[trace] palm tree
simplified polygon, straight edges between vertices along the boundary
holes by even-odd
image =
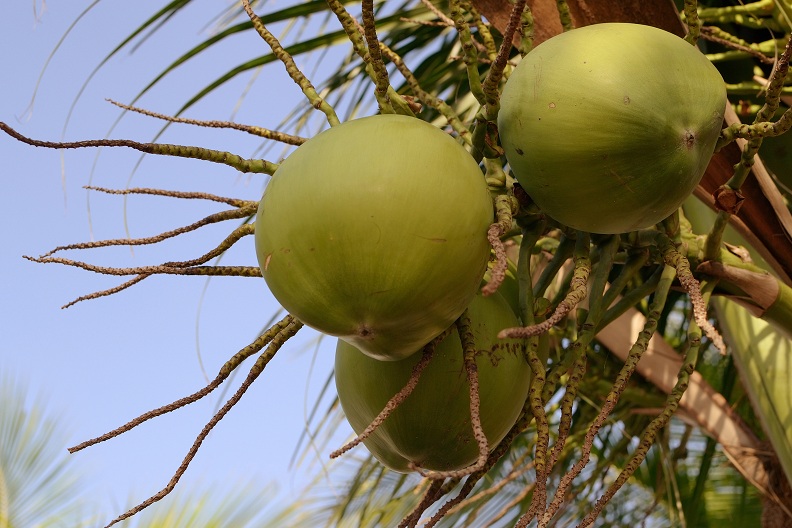
[[[61,428],[41,397],[31,400],[23,383],[13,377],[11,373],[5,371],[0,374],[0,526],[5,528],[28,527],[86,526],[85,521],[92,513],[87,503],[80,496],[82,488],[81,476],[68,459],[64,448],[66,441]]]
[[[693,234],[721,233],[701,208],[730,176],[742,150],[751,155],[759,144],[739,147],[725,138],[695,194],[699,201],[685,203],[681,221],[688,258],[703,266],[706,296],[723,297],[712,316],[735,353],[721,357],[711,344],[698,349],[690,336],[707,322],[694,318],[692,295],[670,289],[657,319],[657,329],[635,369],[642,375],[614,384],[624,365],[640,357],[627,354],[650,314],[659,275],[646,267],[627,278],[627,298],[590,340],[575,349],[579,336],[572,323],[555,330],[546,375],[555,383],[536,389],[543,411],[528,409],[500,457],[490,457],[485,470],[443,484],[386,470],[372,456],[352,455],[331,469],[347,477],[347,493],[327,495],[320,478],[293,506],[314,523],[342,526],[386,526],[419,522],[409,514],[418,506],[426,519],[443,512],[446,526],[513,526],[533,505],[544,512],[540,493],[557,494],[559,509],[543,525],[565,526],[585,518],[594,503],[623,478],[628,485],[603,505],[598,518],[607,525],[710,526],[726,521],[756,525],[762,510],[766,527],[792,513],[788,479],[792,473],[788,357],[790,324],[787,291],[792,283],[792,245],[788,241],[792,222],[779,187],[759,163],[742,189],[751,199],[730,211],[738,221],[726,238],[753,250],[753,265],[730,257],[728,247],[716,244],[717,267],[699,256],[713,250]],[[496,176],[503,174],[500,153],[483,139],[493,115],[467,80],[510,68],[496,60],[505,35],[510,35],[511,4],[481,0],[440,2],[418,1],[363,3],[314,0],[254,16],[253,11],[266,11],[263,2],[253,3],[247,14],[235,6],[216,19],[221,29],[203,43],[186,52],[156,76],[124,110],[136,112],[135,101],[186,62],[199,60],[205,51],[231,35],[255,29],[270,45],[273,51],[233,65],[215,81],[185,95],[186,102],[170,116],[155,115],[169,124],[184,121],[182,114],[208,94],[243,73],[282,61],[298,84],[306,79],[288,60],[294,56],[337,49],[338,67],[312,91],[301,84],[307,100],[273,132],[242,128],[266,137],[261,156],[278,141],[295,146],[333,120],[326,103],[346,119],[393,104],[397,113],[412,113],[462,135],[472,132],[474,155]],[[524,36],[506,58],[514,62],[534,45],[567,27],[611,20],[653,24],[682,35],[684,28],[670,2],[574,2],[535,2],[519,18]],[[769,28],[789,35],[789,10],[783,2],[761,0],[740,8],[728,2],[702,2],[697,17],[696,2],[679,2],[693,35],[701,30],[713,61],[733,51],[752,61],[769,59],[760,49],[736,38],[756,38],[744,28]],[[309,437],[327,440],[334,433],[344,414],[330,390],[315,406]],[[190,0],[173,0],[113,49],[105,60],[142,39],[147,31],[157,31]],[[562,252],[563,236],[537,250],[530,266],[550,267],[570,262]],[[758,88],[763,81],[759,74],[728,84],[733,101]],[[290,31],[279,43],[265,28],[283,21],[314,32]],[[529,231],[507,227],[500,235],[518,246]],[[287,317],[266,341],[277,342],[296,323]],[[752,286],[762,279],[776,294],[762,299]],[[373,97],[372,82],[387,86],[389,99]],[[558,447],[554,464],[545,465],[547,442]],[[732,309],[737,298],[762,318]],[[568,283],[546,299],[556,305],[564,296]],[[254,210],[247,203],[236,218],[249,220]],[[613,282],[627,264],[617,261],[609,278]],[[502,182],[491,181],[493,190],[512,188],[505,175]],[[767,100],[787,96],[781,82]],[[765,102],[746,98],[739,107],[761,106]],[[571,382],[573,368],[585,369],[586,376]],[[573,470],[583,451],[591,462]],[[217,161],[209,150],[197,157]],[[619,400],[606,414],[604,402]],[[274,165],[262,165],[260,172],[274,171]],[[138,271],[141,280],[156,271]],[[736,128],[737,114],[726,117]],[[388,78],[375,66],[387,66]],[[768,361],[786,356],[786,364]],[[126,144],[150,153],[163,152]],[[357,20],[368,32],[358,31]]]
[[[95,496],[88,495],[84,477],[66,451],[67,440],[63,424],[49,408],[43,396],[34,394],[8,370],[0,374],[0,528],[86,528],[104,520],[100,515]],[[293,506],[282,507],[276,503],[268,508],[262,505],[273,504],[275,490],[252,481],[200,487],[191,485],[175,494],[174,500],[156,505],[131,521],[128,525],[149,528],[219,528],[228,526],[258,528],[299,525],[304,515]]]

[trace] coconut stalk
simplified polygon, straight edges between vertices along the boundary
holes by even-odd
[[[783,204],[783,199],[761,162],[756,162],[740,191],[744,199],[731,221],[738,231],[764,258],[781,280],[792,287],[792,216]],[[570,14],[576,27],[603,22],[628,22],[652,25],[684,37],[685,29],[673,0],[625,0],[618,2],[606,0],[569,1]],[[734,165],[740,161],[742,144],[738,141],[728,144],[714,155],[704,176],[695,191],[696,196],[714,206],[713,193],[732,176]],[[534,16],[533,44],[536,45],[563,31],[557,12],[556,2],[552,0],[529,0],[528,4]],[[511,10],[511,3],[491,0],[472,0],[472,5],[502,33],[505,29],[505,23]],[[726,125],[740,121],[731,108],[727,108]]]
[[[680,403],[680,417],[698,426],[721,445],[725,454],[741,474],[757,488],[764,491],[769,489],[769,478],[758,452],[761,446],[760,441],[750,428],[732,409],[728,401],[705,381],[699,372],[692,372],[690,384]],[[667,394],[673,389],[683,358],[659,335],[655,334],[651,339],[648,346],[636,368],[641,375]],[[645,317],[637,309],[631,308],[599,332],[596,339],[623,361],[645,324]]]
[[[745,390],[770,442],[787,481],[792,483],[792,396],[789,391],[792,384],[792,328],[788,314],[792,313],[792,299],[789,288],[771,275],[760,275],[751,271],[733,267],[723,263],[705,262],[698,269],[722,278],[721,285],[728,290],[741,289],[744,294],[714,299],[713,303]],[[705,231],[714,220],[716,214],[699,201],[691,198],[684,205],[686,216],[696,231]],[[769,464],[768,484],[770,496],[780,495],[786,512],[792,518],[792,499],[776,488],[783,487],[772,483],[784,480],[772,474],[774,464]],[[742,246],[747,254],[744,258],[762,261],[760,257],[730,225],[724,233],[724,240],[729,243]],[[762,298],[769,300],[775,296],[774,300],[762,308]]]

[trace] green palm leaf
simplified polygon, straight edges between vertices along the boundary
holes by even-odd
[[[25,385],[6,371],[0,371],[0,528],[55,527],[80,526],[87,513],[86,505],[79,497],[82,488],[80,477],[69,461],[66,449],[67,441],[58,422],[54,419],[43,398],[29,399]]]

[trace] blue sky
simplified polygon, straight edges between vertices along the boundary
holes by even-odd
[[[66,428],[69,445],[103,433],[142,413],[190,393],[205,385],[196,345],[210,378],[227,358],[251,341],[277,308],[262,279],[220,278],[207,283],[203,278],[152,277],[125,292],[61,310],[60,306],[81,295],[116,285],[124,280],[57,265],[34,264],[21,255],[40,255],[59,245],[89,240],[125,237],[125,223],[133,237],[148,236],[192,222],[224,208],[218,204],[147,197],[124,198],[85,192],[86,184],[116,188],[131,186],[199,191],[258,200],[266,179],[261,175],[243,175],[230,168],[198,161],[147,156],[129,180],[140,155],[128,149],[87,150],[63,153],[23,145],[4,136],[0,138],[2,253],[0,367],[25,381],[33,393],[43,392]],[[63,133],[68,111],[86,78],[116,44],[166,2],[100,2],[82,18],[52,58],[30,107],[39,74],[63,33],[91,2],[46,2],[46,9],[34,2],[7,2],[0,23],[0,118],[25,135],[47,140],[104,138],[120,113],[105,98],[128,102],[162,68],[214,30],[206,24],[229,3],[197,0],[131,54],[125,50],[106,64],[84,90]],[[209,437],[179,486],[219,484],[252,480],[263,485],[274,480],[285,495],[295,494],[317,469],[290,471],[289,460],[308,411],[330,370],[333,358],[332,341],[327,339],[314,356],[316,333],[304,331],[281,351],[259,380]],[[75,467],[86,474],[87,489],[109,518],[162,488],[219,402],[215,395],[205,401],[154,420],[123,436],[71,456]],[[234,114],[239,122],[274,128],[302,95],[277,63],[257,74],[245,74],[187,112],[190,118],[227,120]],[[201,87],[237,64],[268,51],[252,32],[244,32],[197,61],[186,64],[138,102],[139,107],[170,114]],[[198,256],[218,243],[236,224],[226,222],[150,248],[107,248],[62,255],[103,265],[136,266]],[[240,132],[200,130],[184,125],[171,126],[159,141],[206,146],[252,157],[263,142]],[[126,115],[110,136],[149,142],[163,124],[146,116]],[[224,264],[256,265],[252,237],[248,237],[224,258]],[[279,146],[266,155],[274,162],[284,153]],[[267,10],[286,6],[281,0],[268,5]]]

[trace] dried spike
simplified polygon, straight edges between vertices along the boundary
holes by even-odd
[[[333,108],[323,99],[320,96],[313,85],[298,68],[292,57],[282,46],[278,40],[265,26],[259,17],[256,15],[251,6],[249,0],[242,0],[242,4],[244,9],[251,21],[255,30],[269,46],[274,54],[284,65],[288,74],[291,78],[300,88],[313,107],[324,113],[329,124],[333,126],[341,124]]]
[[[250,386],[261,373],[280,347],[302,327],[302,323],[295,319],[288,324],[272,341],[263,354],[259,357],[240,387],[236,392],[211,419],[200,432],[184,459],[165,488],[116,518],[104,527],[107,528],[136,514],[168,495],[174,488],[187,469],[201,445],[211,431],[219,422],[241,398]]]
[[[259,203],[253,201],[217,196],[209,193],[197,192],[178,191],[149,188],[112,189],[94,186],[84,186],[83,189],[92,190],[108,194],[119,195],[128,195],[132,194],[151,195],[183,199],[199,199],[219,202],[227,204],[234,207],[240,208]]]
[[[55,142],[36,140],[27,137],[19,133],[4,122],[0,122],[0,129],[12,137],[24,143],[32,146],[56,149],[73,149],[93,147],[126,147],[150,154],[198,159],[227,165],[245,173],[263,173],[272,175],[279,165],[264,160],[245,159],[237,155],[222,151],[193,146],[188,146],[160,143],[143,143],[125,139],[119,140],[110,139],[77,141],[73,142]]]
[[[85,295],[79,297],[62,306],[61,309],[66,309],[80,302],[112,295],[128,288],[140,282],[150,276],[152,274],[141,274],[117,286]]]
[[[235,209],[212,214],[194,223],[161,233],[155,236],[132,239],[112,239],[96,241],[76,243],[57,247],[39,257],[45,259],[57,252],[69,250],[95,249],[95,248],[115,246],[127,246],[150,245],[196,230],[207,225],[233,219],[245,218],[254,215],[257,209],[257,203],[253,203],[239,209]]]
[[[485,467],[489,454],[489,443],[481,425],[480,410],[480,402],[477,365],[476,360],[476,347],[469,317],[466,310],[455,323],[461,340],[464,352],[464,361],[469,389],[471,425],[479,450],[479,456],[475,463],[461,470],[445,471],[425,471],[411,463],[411,468],[416,469],[422,476],[433,479],[460,478],[477,472]]]
[[[544,321],[527,327],[508,328],[501,331],[497,337],[502,338],[525,338],[542,334],[548,331],[574,309],[586,297],[588,279],[591,272],[591,264],[588,247],[589,235],[579,232],[575,252],[575,262],[573,276],[570,283],[570,289],[564,299],[560,302],[551,316]]]
[[[307,138],[292,135],[279,131],[275,131],[261,127],[241,124],[229,121],[207,120],[199,120],[166,115],[115,101],[111,99],[106,100],[112,104],[126,110],[174,123],[186,124],[209,128],[221,128],[232,129],[244,132],[261,137],[281,142],[287,144],[298,146],[307,141]]]
[[[145,413],[117,428],[100,436],[83,442],[75,446],[68,448],[69,453],[75,453],[88,447],[105,441],[120,435],[151,419],[176,410],[201,399],[210,393],[227,379],[230,374],[246,359],[259,351],[270,342],[294,320],[294,316],[288,315],[276,323],[251,343],[238,352],[223,365],[214,380],[200,390],[188,396]]]
[[[503,195],[499,195],[495,201],[496,218],[496,222],[490,225],[487,236],[491,246],[495,254],[496,261],[491,271],[491,279],[482,289],[482,294],[485,296],[495,293],[505,278],[508,262],[505,248],[500,238],[504,234],[512,227],[512,216],[516,211],[519,206],[516,200],[513,196]]]
[[[155,266],[146,266],[127,268],[120,268],[99,266],[80,261],[56,257],[39,258],[27,256],[22,257],[28,260],[39,263],[56,263],[80,268],[84,270],[107,275],[121,276],[134,275],[151,275],[156,274],[202,276],[229,276],[252,277],[257,278],[261,277],[261,271],[259,267],[247,266],[200,266],[183,268],[159,265]]]
[[[618,402],[620,397],[656,330],[674,275],[673,267],[666,266],[657,288],[643,328],[630,350],[623,366],[600,411],[588,429],[584,439],[580,458],[561,479],[554,496],[539,522],[538,526],[546,526],[564,502],[569,487],[587,464],[589,460],[595,437]]]
[[[410,377],[406,385],[388,401],[383,409],[367,427],[358,435],[352,440],[330,454],[330,458],[337,458],[358,445],[368,438],[412,392],[415,388],[420,379],[422,372],[429,363],[437,346],[441,341],[447,337],[451,330],[450,327],[426,345],[424,346],[421,359],[412,367]]]

